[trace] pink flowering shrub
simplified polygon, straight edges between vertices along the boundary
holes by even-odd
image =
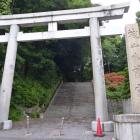
[[[118,85],[123,83],[125,78],[123,75],[117,75],[117,73],[113,72],[114,73],[105,74],[105,81],[107,85],[113,84]]]

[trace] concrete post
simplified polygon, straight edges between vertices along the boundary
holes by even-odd
[[[140,49],[140,38],[138,24],[129,24],[131,25],[126,25],[125,30],[126,47],[127,53],[128,66],[129,72],[130,85],[131,95],[132,109],[132,113],[135,114],[140,114],[140,53],[139,55]]]
[[[113,140],[139,140],[140,138],[140,98],[140,53],[139,55],[140,49],[140,41],[139,28],[137,23],[135,24],[126,25],[125,29],[125,33],[126,45],[127,55],[129,75],[130,85],[131,97],[132,113],[134,114],[129,114],[115,115],[113,116],[114,124],[115,132],[114,130],[114,135],[115,139]]]
[[[95,98],[95,105],[96,117],[96,121],[99,117],[102,122],[108,121],[108,111],[107,106],[106,91],[105,87],[104,72],[103,62],[102,55],[101,40],[100,42],[99,26],[98,19],[96,18],[90,18],[90,24],[91,36],[90,41],[91,39],[91,47],[92,59],[93,77],[94,90]]]
[[[17,25],[11,25],[10,29],[10,33],[8,42],[6,55],[4,69],[2,81],[1,85],[0,96],[0,121],[7,121],[8,119],[10,103],[12,87],[13,80],[14,74],[15,65],[17,50],[18,43],[17,42],[17,34],[19,31],[19,26]]]
[[[49,32],[53,31],[57,31],[58,27],[58,26],[57,22],[50,22],[52,23],[48,23],[48,30]]]

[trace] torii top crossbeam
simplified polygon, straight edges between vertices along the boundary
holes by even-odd
[[[115,4],[116,5],[103,6],[87,8],[76,9],[68,10],[55,11],[45,12],[34,13],[22,14],[8,15],[4,15],[0,16],[0,29],[8,28],[13,24],[17,24],[21,27],[29,27],[46,25],[51,22],[57,22],[58,24],[73,23],[83,22],[87,21],[92,17],[96,17],[100,20],[106,20],[117,19],[122,18],[123,14],[128,11],[130,3],[128,1],[127,3]]]

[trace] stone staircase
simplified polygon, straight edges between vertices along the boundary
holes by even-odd
[[[53,117],[57,118],[61,117],[70,118],[94,118],[95,116],[95,112],[94,99],[92,83],[91,82],[87,82],[77,83],[69,82],[71,83],[64,83],[60,86],[58,90],[54,96],[49,106],[45,112],[44,115],[45,118]]]

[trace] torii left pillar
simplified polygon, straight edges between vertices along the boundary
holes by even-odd
[[[0,123],[1,127],[0,128],[4,129],[8,129],[12,128],[12,121],[10,120],[8,120],[9,112],[10,103],[11,97],[12,87],[14,74],[16,58],[18,42],[17,44],[17,35],[19,31],[19,26],[15,24],[13,25],[11,25],[10,30],[9,38],[8,42],[6,55],[4,69],[2,80],[0,92]]]

